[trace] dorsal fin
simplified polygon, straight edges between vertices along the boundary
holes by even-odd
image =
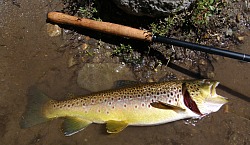
[[[132,86],[139,84],[139,82],[130,80],[118,80],[114,82],[113,89],[121,88],[125,87]]]

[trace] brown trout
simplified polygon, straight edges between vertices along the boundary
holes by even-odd
[[[210,113],[218,111],[222,105],[226,103],[228,99],[216,94],[216,87],[220,82],[203,79],[205,80],[179,81],[173,81],[158,83],[139,84],[132,87],[127,87],[111,90],[95,93],[77,98],[63,101],[56,101],[50,99],[44,94],[35,89],[31,92],[27,107],[22,117],[20,125],[23,129],[56,118],[63,117],[64,121],[62,125],[62,128],[64,135],[69,136],[82,130],[92,123],[106,124],[107,133],[117,133],[121,131],[129,125],[138,126],[143,126],[156,125],[188,118],[201,118]]]

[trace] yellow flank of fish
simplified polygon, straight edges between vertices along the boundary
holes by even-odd
[[[216,81],[202,80],[198,80],[194,81],[175,81],[156,83],[143,84],[132,87],[128,87],[95,93],[85,96],[69,100],[61,101],[50,100],[43,94],[36,90],[30,96],[40,96],[40,98],[47,98],[34,101],[34,99],[30,101],[28,105],[33,103],[33,107],[28,107],[21,122],[21,127],[25,128],[48,120],[60,117],[65,118],[62,128],[66,136],[72,135],[83,129],[92,123],[106,123],[107,132],[111,133],[115,133],[119,132],[129,125],[144,126],[161,124],[187,118],[195,118],[202,117],[209,113],[218,111],[221,106],[227,102],[225,98],[216,94],[215,89],[218,84]],[[37,111],[32,112],[32,108]],[[36,122],[33,121],[36,116]]]

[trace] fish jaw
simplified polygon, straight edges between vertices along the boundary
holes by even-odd
[[[214,96],[216,97],[206,99],[204,102],[204,108],[208,108],[202,112],[205,112],[209,113],[216,112],[224,105],[224,104],[228,102],[228,100],[226,98],[219,95]]]
[[[199,86],[200,88],[199,93],[192,93],[192,90],[188,90],[191,92],[190,95],[192,99],[193,100],[194,100],[197,105],[198,108],[201,113],[201,117],[202,116],[209,114],[213,112],[217,112],[222,106],[228,102],[228,99],[217,94],[216,91],[216,87],[217,87],[219,83],[218,81],[202,80],[200,81],[199,82]]]

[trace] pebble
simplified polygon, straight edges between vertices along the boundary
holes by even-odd
[[[243,36],[239,36],[236,38],[240,41],[243,41],[244,39],[244,37]]]
[[[49,23],[46,24],[47,28],[47,32],[50,37],[55,37],[61,35],[62,30],[61,29],[58,25],[54,25]]]
[[[71,67],[77,64],[77,62],[73,56],[70,56],[68,60],[68,67]]]
[[[81,49],[84,51],[90,46],[86,43],[84,43],[81,45]]]
[[[226,31],[226,36],[232,36],[233,32],[231,28],[228,28]]]

